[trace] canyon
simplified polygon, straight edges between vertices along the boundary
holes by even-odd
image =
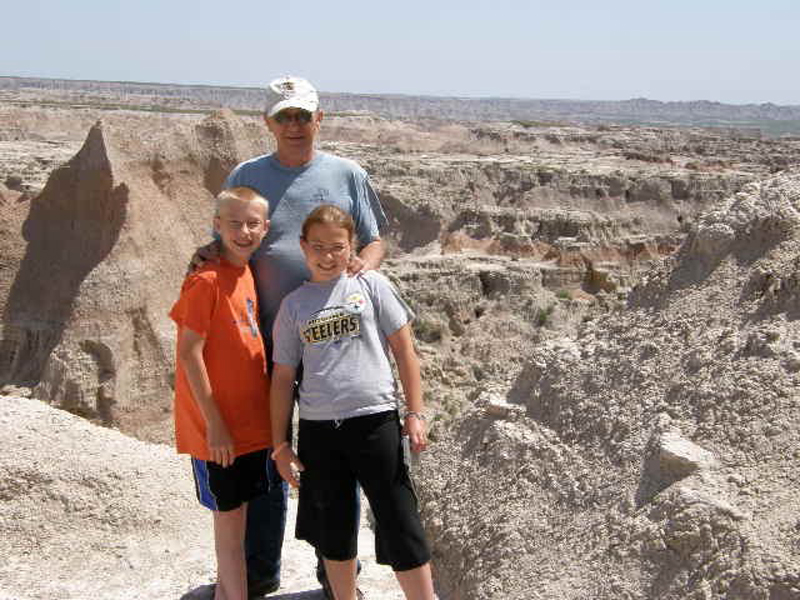
[[[797,471],[800,350],[797,346],[800,138],[770,137],[735,129],[437,118],[338,109],[323,120],[320,149],[352,158],[368,169],[389,218],[389,255],[382,268],[413,306],[433,443],[415,468],[425,523],[434,547],[437,590],[441,598],[709,598],[800,599]],[[193,250],[209,240],[212,202],[231,166],[273,147],[258,116],[176,99],[151,112],[132,107],[158,105],[149,89],[133,102],[101,105],[89,89],[78,107],[74,90],[0,91],[0,390],[7,397],[29,396],[150,445],[170,444],[174,329],[167,316]],[[10,509],[24,492],[9,473],[1,500]]]

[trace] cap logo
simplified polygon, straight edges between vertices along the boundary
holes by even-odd
[[[288,98],[292,96],[295,92],[295,87],[294,82],[290,81],[286,81],[281,84],[281,93],[284,98]]]

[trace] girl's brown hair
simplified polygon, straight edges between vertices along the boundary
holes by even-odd
[[[322,204],[313,210],[306,218],[303,223],[301,237],[305,241],[311,226],[318,224],[328,224],[345,229],[348,233],[348,238],[352,241],[355,235],[355,225],[351,215],[335,205],[327,204]]]

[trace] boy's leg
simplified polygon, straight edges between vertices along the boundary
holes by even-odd
[[[218,575],[218,583],[216,587],[215,600],[245,600],[247,596],[247,586],[243,544],[245,531],[247,503],[238,508],[227,511],[213,511],[213,516]]]
[[[395,575],[402,589],[407,600],[435,600],[434,591],[430,566],[430,562],[419,567],[405,571],[395,571]]]
[[[288,488],[278,473],[273,461],[268,458],[267,471],[269,482],[269,489],[267,493],[256,497],[251,500],[248,507],[245,541],[247,568],[247,578],[250,597],[259,597],[277,590],[280,584],[280,572],[281,550],[284,538],[286,519]]]
[[[352,559],[343,561],[339,561],[324,559],[324,565],[328,580],[331,586],[336,600],[356,600],[356,559]]]

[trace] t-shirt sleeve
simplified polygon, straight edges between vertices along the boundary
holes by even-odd
[[[272,331],[273,341],[273,363],[280,364],[296,367],[300,362],[302,358],[302,344],[295,321],[291,314],[289,303],[286,298],[281,303],[280,307],[274,322]]]
[[[411,321],[415,316],[413,311],[403,299],[394,285],[383,275],[374,271],[369,271],[362,275],[367,282],[376,315],[376,320],[384,335],[389,336]]]
[[[221,189],[227,189],[241,185],[240,178],[241,180],[240,174],[242,170],[241,166],[243,165],[239,164],[230,171],[223,184]]]
[[[170,316],[179,327],[184,326],[205,337],[209,331],[213,313],[216,306],[217,294],[217,287],[215,274],[206,272],[202,274],[191,275],[184,281],[179,298],[170,312]]]
[[[379,238],[381,233],[388,229],[388,222],[378,196],[365,172],[356,173],[355,192],[352,215],[356,226],[356,234],[361,245],[366,245]]]

